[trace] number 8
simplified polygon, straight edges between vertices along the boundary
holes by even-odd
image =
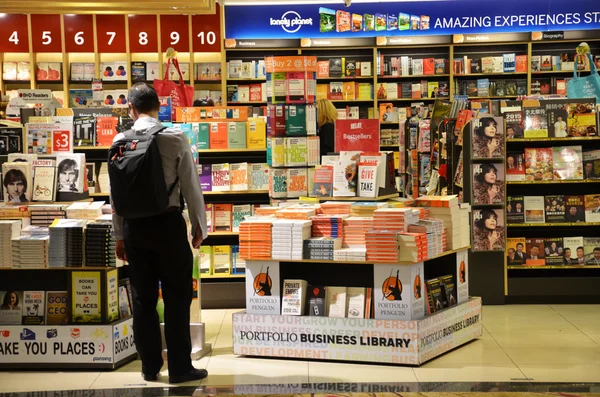
[[[146,32],[140,32],[139,35],[139,41],[140,45],[147,45],[148,43],[148,33]]]

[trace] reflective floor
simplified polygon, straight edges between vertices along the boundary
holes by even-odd
[[[582,393],[600,393],[600,305],[515,305],[511,306],[485,306],[483,310],[484,335],[479,339],[419,367],[405,367],[248,358],[234,356],[232,350],[232,310],[204,310],[202,315],[207,327],[206,341],[213,344],[213,354],[194,363],[196,367],[208,369],[209,377],[202,382],[191,383],[175,390],[164,390],[168,385],[162,382],[144,382],[140,376],[140,362],[134,361],[113,372],[0,372],[0,393],[17,392],[104,389],[105,393],[97,392],[84,394],[88,396],[131,395],[140,393],[139,388],[160,388],[156,390],[146,389],[144,395],[159,395],[244,394],[367,393],[400,393],[407,397],[409,392],[443,391],[448,392],[504,391],[508,392],[573,393],[561,397],[573,397]],[[551,382],[564,385],[547,385]],[[163,380],[167,380],[165,368]]]

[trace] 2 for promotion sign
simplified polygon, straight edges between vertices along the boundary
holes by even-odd
[[[375,152],[379,152],[380,144],[380,127],[379,120],[373,119],[361,119],[359,120],[337,120],[335,123],[335,151],[339,153],[341,151],[352,151]]]

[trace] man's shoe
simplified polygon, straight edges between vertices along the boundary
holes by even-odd
[[[146,374],[142,373],[142,376],[145,381],[149,381],[149,382],[153,381],[157,381],[160,374]]]
[[[169,383],[173,384],[182,383],[198,380],[204,379],[208,376],[208,372],[203,369],[198,369],[194,368],[187,373],[182,375],[175,375],[169,376]]]

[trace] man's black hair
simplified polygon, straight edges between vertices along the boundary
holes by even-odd
[[[148,114],[147,113],[160,110],[160,105],[158,96],[154,88],[145,83],[141,82],[133,85],[129,91],[128,96],[128,100],[138,113]]]

